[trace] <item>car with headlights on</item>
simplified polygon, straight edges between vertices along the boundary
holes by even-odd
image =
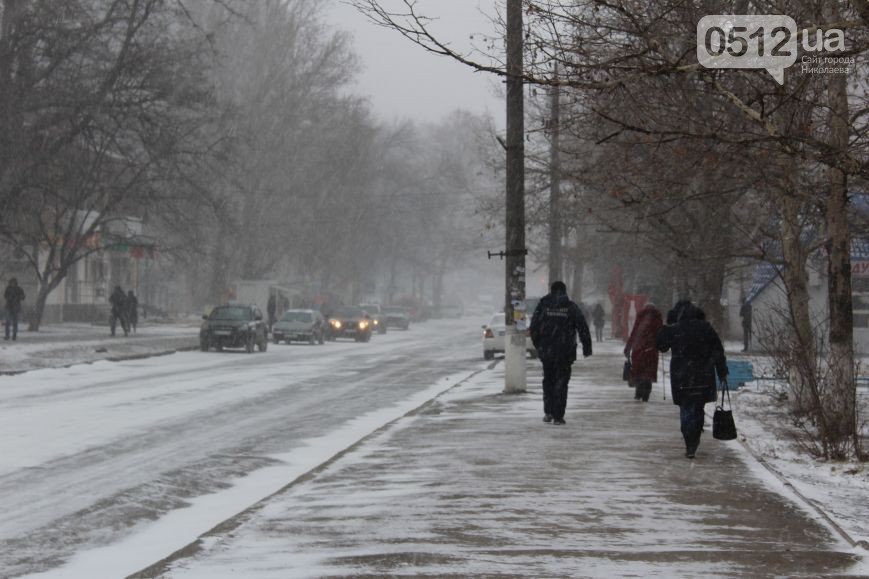
[[[387,333],[387,328],[386,317],[382,310],[381,306],[377,304],[360,304],[360,308],[369,316],[373,324],[373,329],[380,335]]]
[[[409,308],[402,306],[385,306],[382,308],[385,318],[386,327],[396,327],[403,330],[408,330],[411,322],[411,316]]]
[[[244,348],[248,353],[252,353],[256,347],[261,353],[267,351],[268,341],[268,328],[263,319],[262,313],[256,305],[227,305],[214,308],[210,314],[203,317],[203,323],[200,330],[200,349],[205,352],[214,347],[219,351],[225,348]]]
[[[352,338],[359,342],[367,342],[371,339],[373,328],[373,324],[370,318],[362,308],[356,307],[341,307],[330,315],[327,330],[327,335],[328,339],[333,340],[340,338]]]
[[[288,344],[294,341],[324,344],[326,331],[326,320],[319,311],[303,309],[287,310],[274,325],[272,329],[272,337],[275,344],[284,341]]]
[[[488,324],[482,326],[483,332],[483,356],[484,360],[490,360],[494,359],[496,353],[505,354],[506,332],[505,313],[495,313]],[[526,329],[526,351],[533,359],[538,357],[537,351],[532,342],[528,332]]]

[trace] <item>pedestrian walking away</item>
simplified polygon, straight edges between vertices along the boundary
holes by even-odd
[[[705,404],[716,400],[715,374],[721,382],[726,380],[728,372],[724,350],[718,334],[703,317],[702,311],[689,302],[682,307],[676,323],[664,326],[658,333],[656,343],[658,350],[664,352],[672,350],[670,370],[672,402],[680,407],[681,429],[686,447],[686,457],[693,460],[699,445],[705,417]]]
[[[605,312],[603,306],[599,303],[597,303],[592,312],[593,323],[595,330],[596,342],[603,342],[603,333],[605,322]]]
[[[11,332],[11,338],[13,341],[17,340],[18,326],[19,318],[21,311],[22,303],[25,299],[25,294],[22,288],[18,285],[17,278],[12,277],[9,281],[4,293],[5,303],[5,340],[10,340],[10,330]]]
[[[743,352],[747,352],[751,349],[752,329],[752,304],[748,301],[745,300],[740,310],[740,316],[742,321],[743,337],[744,345]]]
[[[129,333],[129,328],[127,318],[127,313],[126,296],[120,285],[116,285],[109,299],[111,305],[110,320],[110,329],[112,337],[116,335],[116,327],[119,322],[126,337]]]
[[[138,320],[138,300],[133,290],[129,290],[126,297],[126,305],[128,325],[132,333],[136,333]]]
[[[658,351],[656,347],[656,338],[663,325],[662,313],[652,304],[647,304],[638,314],[629,338],[625,346],[624,353],[627,359],[631,361],[630,383],[635,387],[635,394],[634,399],[648,402],[652,389],[652,384],[657,381],[658,359]]]
[[[563,282],[557,281],[551,285],[551,293],[541,299],[534,313],[530,330],[531,337],[543,366],[543,388],[544,422],[560,425],[565,424],[564,418],[566,407],[568,387],[573,365],[577,356],[577,334],[582,345],[584,358],[592,355],[592,343],[588,325],[578,305],[570,300],[566,292],[566,286]]]
[[[268,327],[270,333],[276,321],[276,308],[277,310],[276,298],[274,294],[271,294],[268,300],[267,305]]]

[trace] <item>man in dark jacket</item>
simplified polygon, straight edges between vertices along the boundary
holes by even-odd
[[[276,312],[277,306],[275,294],[271,294],[267,302],[268,329],[271,332],[274,325],[276,321]]]
[[[119,321],[126,337],[129,333],[127,319],[127,309],[126,296],[120,285],[116,285],[109,299],[111,306],[110,325],[111,335],[115,337],[117,324]]]
[[[705,404],[716,400],[716,389],[715,374],[721,382],[726,380],[728,372],[724,350],[719,337],[710,324],[703,319],[702,312],[691,303],[686,303],[680,310],[677,323],[664,326],[658,333],[656,344],[658,350],[664,352],[672,349],[671,366],[671,388],[673,403],[680,406],[681,429],[686,446],[686,457],[693,459],[699,444],[705,416],[704,410]]]
[[[22,305],[25,298],[23,290],[18,284],[17,279],[13,277],[9,281],[4,293],[5,303],[5,340],[10,340],[10,328],[11,330],[11,340],[17,340],[18,323]]]
[[[551,293],[541,299],[534,313],[530,330],[532,340],[543,366],[544,375],[543,380],[544,421],[560,425],[565,424],[564,417],[566,407],[568,386],[571,375],[572,364],[576,359],[578,333],[582,345],[584,358],[592,355],[592,343],[588,326],[580,308],[567,297],[565,283],[556,280],[551,287]]]
[[[136,333],[138,320],[138,300],[133,290],[132,289],[128,291],[125,302],[126,310],[126,316],[129,328],[131,332]]]

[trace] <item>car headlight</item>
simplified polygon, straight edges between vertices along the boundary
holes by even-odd
[[[363,321],[359,322],[359,328],[363,330],[367,328],[368,326],[368,322],[366,321]]]
[[[341,322],[338,320],[330,320],[330,324],[336,329],[340,329],[342,326]]]
[[[373,321],[374,325],[379,325],[379,321],[376,319],[374,320]]]

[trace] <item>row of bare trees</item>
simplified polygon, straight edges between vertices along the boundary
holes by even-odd
[[[61,4],[44,0],[0,0],[0,237],[6,251],[25,258],[37,283],[39,293],[31,298],[31,330],[38,330],[48,297],[87,256],[136,242],[123,226],[130,217],[142,222],[165,262],[193,275],[201,304],[219,301],[231,279],[284,279],[299,274],[323,288],[359,294],[379,280],[411,271],[423,272],[434,281],[461,262],[473,230],[463,205],[477,188],[473,157],[455,152],[473,144],[485,121],[457,116],[440,126],[388,125],[373,117],[368,102],[353,94],[354,71],[360,67],[347,35],[328,26],[324,4],[299,0],[72,0]]]
[[[564,238],[578,247],[595,245],[656,264],[660,277],[701,302],[714,322],[722,320],[721,301],[724,282],[734,269],[763,260],[778,265],[787,291],[787,327],[790,347],[804,360],[821,360],[822,368],[811,362],[790,368],[795,387],[824,380],[809,416],[826,457],[843,457],[860,450],[855,381],[850,251],[853,223],[849,213],[849,195],[865,188],[869,171],[869,116],[866,52],[869,45],[869,15],[865,1],[713,0],[702,2],[623,0],[523,0],[526,23],[526,80],[543,103],[531,125],[549,135],[546,87],[560,87],[560,137]],[[706,69],[697,62],[697,22],[709,14],[788,14],[807,35],[833,28],[844,30],[846,48],[833,56],[854,58],[846,73],[816,74],[800,72],[799,65],[789,69],[783,87],[763,71]],[[356,0],[357,6],[372,18],[429,50],[458,60],[478,70],[504,75],[502,52],[496,41],[464,55],[430,32],[428,18],[414,1]],[[829,297],[824,357],[819,356],[817,334],[809,309],[807,259],[820,251],[826,259]],[[548,196],[545,139],[536,139],[540,143],[539,208]],[[540,232],[548,230],[549,219],[539,219]]]

